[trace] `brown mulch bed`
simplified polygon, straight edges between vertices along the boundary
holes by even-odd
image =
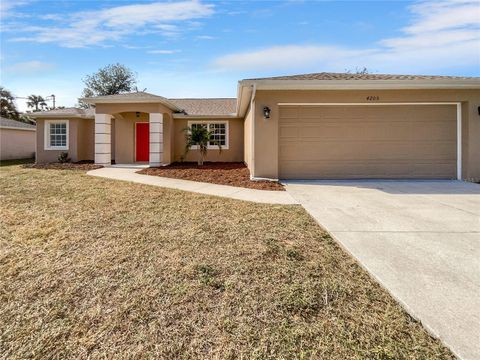
[[[97,165],[91,162],[85,161],[79,161],[81,162],[65,163],[58,163],[36,164],[27,164],[22,167],[29,168],[43,169],[66,170],[77,170],[88,171],[98,169],[104,167],[101,165]]]
[[[285,189],[280,183],[272,181],[254,181],[250,180],[250,174],[248,169],[243,163],[235,162],[210,162],[198,167],[198,163],[189,162],[173,163],[167,166],[155,168],[147,168],[137,172],[142,174],[173,178],[203,182],[262,190],[284,191]]]

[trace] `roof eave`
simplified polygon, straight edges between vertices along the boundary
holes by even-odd
[[[76,118],[81,118],[92,119],[95,117],[93,116],[77,114],[40,114],[30,115],[28,116],[34,119],[40,118],[38,119],[51,119]]]
[[[4,126],[0,125],[0,129],[7,129],[14,130],[31,131],[36,131],[36,129],[35,127],[33,128],[20,127],[8,126]]]
[[[162,104],[166,106],[173,111],[181,111],[182,109],[178,107],[169,101],[161,99],[109,99],[87,98],[79,98],[79,100],[86,103],[91,105],[102,104],[113,104],[130,103],[128,104],[137,103],[141,104],[146,103],[158,103]]]
[[[174,119],[226,119],[230,119],[241,118],[236,113],[221,115],[215,115],[201,114],[203,115],[188,114],[174,113],[173,116]]]
[[[245,87],[255,85],[258,90],[350,90],[373,89],[379,90],[388,89],[480,89],[480,79],[437,79],[435,80],[241,80],[240,85]]]

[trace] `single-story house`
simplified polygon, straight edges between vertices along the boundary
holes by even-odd
[[[2,117],[0,117],[0,160],[27,159],[33,158],[35,156],[36,146],[36,129],[35,125],[30,124]]]
[[[212,143],[206,161],[244,162],[249,168],[252,178],[285,179],[415,178],[462,179],[480,179],[480,77],[426,76],[332,73],[315,73],[301,75],[239,80],[237,98],[195,99],[171,99],[144,92],[86,98],[82,100],[94,107],[86,110],[74,108],[37,113],[37,162],[54,162],[61,151],[67,151],[73,161],[92,160],[101,165],[139,163],[161,166],[179,160],[194,161],[198,158],[195,149],[184,158],[185,128],[204,124],[215,133],[215,139],[221,143],[223,149],[220,154]]]

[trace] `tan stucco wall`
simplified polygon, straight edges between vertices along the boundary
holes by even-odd
[[[244,159],[244,123],[243,119],[212,119],[212,121],[229,121],[229,149],[223,149],[220,154],[218,150],[210,149],[209,148],[205,161],[220,162],[242,162]],[[193,119],[174,119],[174,161],[180,161],[185,151],[185,132],[182,130],[188,127],[188,121],[196,121]],[[198,150],[190,150],[184,160],[187,161],[198,161]],[[197,121],[206,121],[209,119],[200,119]]]
[[[35,154],[35,144],[36,134],[35,130],[23,130],[0,128],[0,160],[20,159],[33,158]]]
[[[78,119],[77,124],[77,161],[86,160],[94,160],[94,119]]]
[[[278,178],[278,155],[279,103],[368,103],[367,96],[380,96],[379,102],[462,102],[462,125],[463,178],[467,179],[474,178],[480,178],[480,132],[480,117],[477,109],[480,104],[480,90],[378,90],[360,91],[356,90],[340,91],[269,91],[257,90],[255,101],[254,126],[255,130],[253,156],[255,163],[253,175],[259,177]],[[263,119],[262,108],[267,105],[272,109],[270,119]]]
[[[244,125],[244,161],[252,174],[254,170],[253,169],[254,163],[252,157],[253,153],[252,152],[252,145],[253,135],[251,130],[252,126],[253,117],[253,113],[254,103],[253,106],[249,107],[245,116]]]
[[[82,147],[85,141],[78,142],[79,135],[78,134],[78,121],[89,121],[89,119],[68,118],[70,119],[51,119],[54,120],[69,120],[69,150],[45,150],[44,142],[45,136],[45,123],[46,119],[37,119],[37,136],[36,138],[37,144],[36,163],[44,163],[57,162],[59,155],[63,152],[68,152],[70,159],[75,162],[81,160],[88,160],[86,159],[79,159],[77,150],[78,146]]]

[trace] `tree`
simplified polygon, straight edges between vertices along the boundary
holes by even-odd
[[[19,113],[14,102],[15,98],[10,91],[0,86],[0,98],[1,116],[12,119],[17,120],[19,120]]]
[[[27,106],[30,108],[34,108],[34,110],[32,111],[37,112],[43,110],[47,105],[46,101],[42,96],[38,95],[31,95],[27,97]]]
[[[124,65],[118,63],[108,65],[100,69],[95,73],[91,75],[87,75],[83,80],[85,85],[82,95],[82,97],[102,96],[119,94],[133,91],[136,87],[137,82],[135,73]],[[88,105],[80,101],[79,105],[84,108],[89,106]]]
[[[348,71],[346,68],[345,72],[349,74],[353,73],[354,74],[370,74],[370,71],[365,67],[362,68],[356,67],[355,70],[348,69]]]
[[[217,141],[213,140],[214,131],[209,131],[206,125],[202,126],[189,127],[184,129],[186,141],[185,152],[185,156],[193,146],[197,146],[199,151],[198,165],[202,167],[204,160],[205,156],[207,155],[208,145],[211,144],[217,145],[220,153],[222,151],[221,144]]]

